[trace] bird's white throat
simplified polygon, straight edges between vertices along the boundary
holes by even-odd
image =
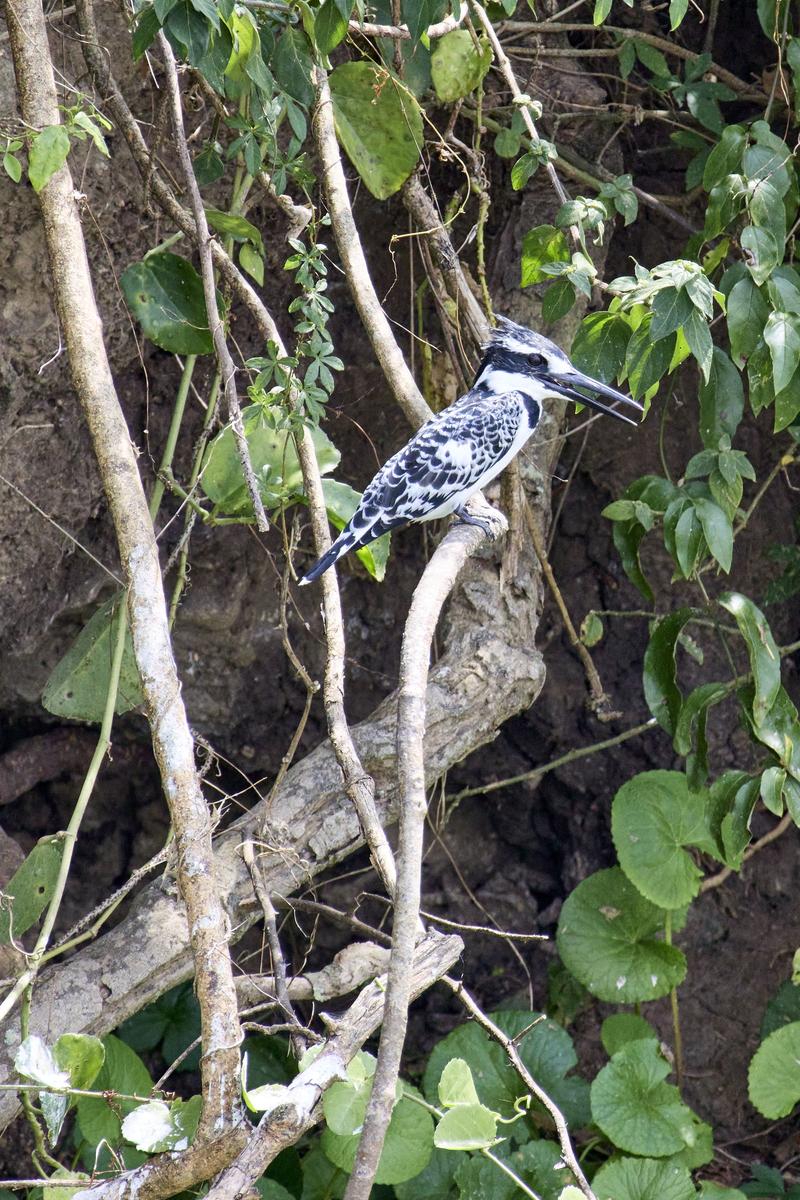
[[[526,373],[511,371],[489,365],[480,375],[475,384],[475,390],[479,390],[483,393],[499,397],[515,391],[520,392],[535,400],[540,404],[547,390],[545,385],[541,381]]]

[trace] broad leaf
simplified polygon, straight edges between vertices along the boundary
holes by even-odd
[[[735,284],[729,294],[727,304],[727,321],[733,359],[740,368],[753,352],[760,341],[769,313],[769,309],[765,300],[750,278],[743,278]]]
[[[702,528],[706,543],[712,555],[724,572],[729,573],[732,564],[733,544],[733,531],[731,521],[726,512],[715,502],[704,497],[693,497],[693,504]]]
[[[394,1106],[374,1182],[381,1184],[397,1184],[413,1178],[428,1164],[433,1148],[434,1125],[430,1113],[406,1095]],[[321,1144],[326,1155],[340,1169],[348,1172],[352,1170],[360,1137],[358,1132],[346,1138],[335,1134],[327,1128],[322,1135]]]
[[[63,125],[47,126],[33,137],[30,146],[28,160],[28,177],[37,195],[66,161],[70,147],[69,135]]]
[[[160,252],[128,267],[120,280],[127,303],[146,336],[161,349],[178,354],[206,354],[213,352],[213,341],[208,325],[202,281],[192,264],[180,256],[167,252]],[[220,299],[217,305],[222,312]]]
[[[476,48],[473,35],[466,29],[457,29],[436,40],[431,57],[431,69],[434,88],[439,101],[446,104],[452,103],[470,94],[481,82],[487,73],[492,60],[491,46],[484,38],[479,39],[480,49]]]
[[[773,386],[777,394],[787,387],[800,364],[800,316],[784,312],[772,312],[767,320],[763,336],[769,348],[773,367]]]
[[[542,266],[554,262],[570,262],[570,252],[563,232],[550,225],[540,225],[528,231],[523,238],[521,257],[521,286],[526,287],[543,281],[549,277],[541,270]]]
[[[670,735],[674,735],[682,703],[682,695],[676,683],[676,666],[675,659],[679,637],[684,627],[695,613],[692,608],[681,608],[659,620],[652,632],[644,658],[643,682],[645,698],[651,713]]]
[[[601,1029],[601,1040],[606,1053],[611,1057],[626,1045],[634,1041],[653,1039],[658,1037],[657,1031],[653,1027],[645,1018],[634,1013],[620,1012],[611,1015],[604,1020]]]
[[[748,1075],[748,1091],[751,1102],[758,1111],[769,1120],[777,1120],[790,1114],[800,1099],[800,1021],[786,1025],[770,1034],[760,1046],[751,1062]]]
[[[695,1200],[696,1192],[688,1169],[668,1161],[646,1158],[621,1157],[610,1161],[603,1165],[594,1177],[592,1186],[598,1200]]]
[[[608,1065],[599,1072],[591,1087],[592,1115],[597,1124],[616,1146],[627,1152],[644,1156],[662,1157],[680,1152],[693,1141],[695,1135],[692,1111],[683,1104],[677,1087],[663,1082],[672,1068],[661,1053],[657,1039],[633,1041],[616,1053]]]
[[[575,977],[596,997],[614,1003],[634,1003],[659,998],[683,980],[687,962],[680,950],[657,939],[656,934],[663,929],[665,913],[643,897],[620,869],[615,867],[597,872],[581,882],[564,903],[558,924],[557,945],[563,962]]]
[[[54,894],[63,855],[63,838],[49,836],[40,840],[32,849],[8,882],[2,888],[4,898],[0,911],[0,944],[7,944],[20,938],[41,916]]]
[[[657,770],[640,773],[621,787],[616,793],[612,807],[612,835],[622,869],[643,896],[661,908],[673,910],[687,905],[698,893],[702,874],[685,847],[698,847],[712,853],[715,848],[707,820],[705,795],[689,790],[686,776],[678,772]]]
[[[361,494],[346,484],[335,480],[323,479],[323,489],[328,517],[331,523],[337,530],[341,530],[353,516],[361,500]],[[371,576],[379,583],[384,579],[389,554],[391,534],[387,533],[356,552],[358,558]]]
[[[329,77],[336,131],[339,139],[369,191],[378,199],[385,199],[399,189],[417,165],[423,141],[422,114],[416,99],[389,71],[364,61],[344,63],[336,68]]]
[[[629,323],[621,313],[600,312],[591,314],[581,322],[571,348],[571,359],[576,367],[593,378],[605,383],[613,383],[621,374],[632,331]]]
[[[102,720],[107,700],[120,605],[124,603],[124,596],[119,592],[100,607],[92,616],[49,676],[42,695],[44,709],[56,715],[98,723]],[[118,715],[140,706],[143,701],[129,628],[126,632],[115,710]]]
[[[137,1106],[139,1102],[132,1100],[113,1100],[114,1092],[146,1096],[151,1092],[152,1084],[148,1071],[138,1056],[123,1042],[112,1035],[107,1035],[103,1040],[105,1055],[104,1064],[94,1082],[95,1091],[109,1093],[109,1098],[99,1097],[80,1097],[76,1103],[78,1123],[82,1135],[92,1146],[96,1146],[104,1139],[116,1147],[122,1139],[121,1120]]]
[[[699,429],[705,448],[716,450],[723,435],[733,438],[740,423],[744,412],[744,391],[741,375],[727,354],[721,348],[714,346],[708,381],[701,380],[699,392],[700,400],[700,414]]]

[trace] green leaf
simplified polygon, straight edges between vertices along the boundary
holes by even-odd
[[[785,980],[767,1004],[761,1026],[760,1035],[762,1041],[773,1032],[793,1022],[800,1022],[800,986],[791,980]]]
[[[669,10],[670,24],[670,30],[673,31],[679,27],[687,13],[689,0],[670,0]]]
[[[208,21],[193,6],[190,0],[179,0],[166,17],[163,28],[166,35],[177,55],[184,58],[194,66],[198,66],[208,51],[210,43],[211,30]]]
[[[200,1021],[199,1008],[191,983],[183,983],[171,989],[123,1023],[118,1029],[119,1037],[138,1053],[149,1052],[159,1047],[163,1056],[169,1063],[178,1059],[200,1034]],[[186,1071],[197,1070],[201,1049],[198,1047],[182,1060],[180,1069]],[[255,1056],[249,1043],[253,1039],[247,1039],[251,1064]],[[253,1073],[251,1069],[250,1077],[252,1083]],[[284,1076],[275,1076],[283,1081]],[[256,1083],[265,1082],[259,1078]]]
[[[99,723],[104,715],[110,681],[114,642],[116,638],[118,614],[125,597],[118,592],[102,605],[92,616],[48,677],[42,696],[42,704],[47,711],[60,716]],[[115,711],[119,715],[142,705],[143,701],[129,628],[126,633]]]
[[[581,642],[588,648],[591,648],[599,643],[602,639],[604,635],[604,626],[602,621],[596,612],[590,611],[586,616],[581,624],[580,637]]]
[[[375,1178],[376,1183],[389,1185],[401,1183],[419,1174],[427,1164],[432,1153],[434,1128],[431,1114],[417,1103],[404,1095],[394,1107]],[[342,1170],[351,1172],[361,1134],[357,1133],[344,1138],[326,1128],[321,1137],[322,1148],[329,1159]]]
[[[313,104],[315,94],[311,76],[313,64],[312,51],[307,37],[301,28],[289,25],[284,31],[276,43],[269,64],[279,84],[292,98],[308,108]],[[331,79],[331,90],[333,93],[333,79],[337,72],[333,72]],[[364,103],[370,103],[365,98]]]
[[[771,767],[762,772],[760,784],[760,796],[766,808],[776,816],[781,817],[784,809],[783,794],[783,789],[786,782],[787,774],[785,768]]]
[[[763,723],[777,697],[780,686],[780,657],[768,623],[761,610],[746,597],[736,592],[728,592],[719,597],[719,604],[734,617],[740,632],[746,642],[755,686],[755,691],[752,710],[754,721],[757,727]]]
[[[123,1042],[111,1034],[102,1039],[105,1052],[104,1064],[94,1082],[94,1089],[99,1092],[119,1092],[147,1096],[152,1088],[152,1081],[146,1068],[139,1057]],[[105,1139],[112,1146],[118,1146],[122,1139],[121,1120],[138,1105],[138,1101],[99,1097],[80,1097],[77,1102],[77,1119],[81,1134],[93,1148]]]
[[[295,501],[303,491],[302,475],[292,434],[288,428],[275,428],[277,411],[256,403],[242,411],[243,426],[255,475],[265,506],[273,509]],[[251,507],[232,429],[227,427],[210,443],[201,477],[201,484],[206,495],[221,512],[234,515],[249,514]],[[320,428],[314,428],[312,436],[321,473],[326,475],[339,464],[340,454]]]
[[[462,1160],[461,1155],[457,1157],[450,1153],[435,1148],[426,1168],[410,1181],[395,1186],[396,1200],[420,1200],[421,1196],[428,1200],[455,1200],[456,1195],[454,1179],[454,1173]],[[326,1192],[319,1200],[330,1200],[331,1193]],[[307,1179],[307,1172],[304,1158],[304,1185]],[[307,1200],[305,1186],[302,1200]]]
[[[774,371],[773,383],[776,394],[786,388],[800,364],[800,317],[794,314],[783,312],[772,312],[767,320],[763,335],[770,351]]]
[[[660,1161],[656,1159],[623,1157],[606,1162],[595,1175],[592,1185],[598,1200],[695,1200],[696,1192],[688,1169],[668,1161]]]
[[[611,1015],[604,1020],[601,1029],[601,1040],[606,1053],[611,1057],[630,1042],[657,1038],[657,1032],[647,1020],[638,1014],[619,1012]]]
[[[656,294],[652,304],[653,317],[650,329],[651,337],[655,340],[662,338],[682,327],[694,313],[694,306],[685,288],[677,289],[673,287],[663,289]]]
[[[617,1147],[630,1153],[645,1156],[661,1157],[681,1152],[694,1138],[693,1114],[682,1102],[677,1087],[663,1082],[672,1069],[660,1051],[656,1038],[631,1042],[624,1046],[598,1074],[591,1087],[592,1114],[596,1123]]]
[[[707,382],[709,378],[712,363],[713,345],[708,323],[695,307],[683,326],[682,330],[690,349],[700,368],[703,379]]]
[[[161,23],[153,5],[149,5],[139,13],[132,35],[132,54],[134,62],[138,62],[152,43],[161,27]]]
[[[264,246],[262,236],[258,228],[242,216],[220,210],[211,206],[204,206],[206,217],[209,225],[218,232],[238,242],[249,242],[263,254]]]
[[[750,198],[748,211],[752,224],[770,233],[779,250],[784,246],[786,238],[786,211],[783,197],[777,188],[768,180],[761,180],[754,185]]]
[[[314,41],[321,54],[327,55],[343,40],[348,31],[348,18],[341,13],[336,0],[325,0],[316,14],[314,26]]]
[[[264,258],[248,241],[242,244],[239,253],[239,262],[242,268],[261,286],[263,286],[264,280]]]
[[[774,309],[795,314],[800,314],[800,276],[796,270],[791,267],[785,265],[776,268],[767,283],[767,290]]]
[[[564,903],[558,924],[557,945],[563,962],[575,977],[600,999],[615,1003],[635,1003],[658,998],[666,994],[684,978],[687,962],[679,949],[656,939],[655,934],[663,929],[664,912],[644,898],[618,867],[597,872],[581,882]]]
[[[720,348],[715,346],[707,380],[701,381],[699,390],[700,406],[699,429],[705,448],[717,450],[721,436],[726,435],[732,439],[742,419],[744,410],[744,391],[741,375],[727,354]]]
[[[581,1127],[589,1117],[586,1105],[586,1084],[582,1079],[567,1075],[578,1063],[570,1035],[559,1025],[535,1012],[504,1010],[490,1014],[494,1022],[509,1036],[513,1038],[525,1066],[562,1109],[566,1108],[570,1124]],[[457,1056],[469,1065],[479,1100],[484,1106],[506,1118],[514,1117],[516,1101],[526,1094],[525,1086],[509,1062],[504,1050],[479,1027],[473,1023],[459,1027],[436,1045],[429,1057],[422,1088],[429,1102],[437,1103],[439,1083],[448,1062]]]
[[[638,399],[652,387],[658,383],[669,368],[675,346],[675,334],[653,341],[650,330],[652,317],[647,316],[634,332],[628,343],[625,362],[625,372],[633,398]]]
[[[105,1050],[101,1040],[91,1035],[67,1033],[59,1036],[53,1048],[53,1052],[56,1063],[60,1069],[66,1071],[69,1077],[70,1086],[77,1089],[90,1089],[103,1065],[105,1057]]]
[[[783,260],[783,246],[779,246],[773,234],[768,229],[747,225],[740,234],[740,243],[744,253],[745,261],[755,284],[759,286],[765,282],[777,265]]]
[[[402,16],[409,30],[412,44],[417,43],[424,32],[443,15],[443,6],[440,0],[403,0],[402,7]]]
[[[741,125],[730,125],[723,130],[719,140],[712,150],[705,162],[702,181],[704,189],[709,192],[717,185],[722,183],[729,175],[738,173],[741,169],[743,152],[746,146],[746,132]]]
[[[213,341],[208,325],[202,281],[192,264],[180,256],[167,252],[160,252],[130,266],[123,273],[120,280],[127,303],[146,336],[161,349],[178,354],[204,354],[213,352]]]
[[[737,366],[741,367],[755,349],[762,335],[769,313],[769,309],[765,300],[751,280],[747,278],[737,282],[729,294],[727,304],[727,321],[733,359]]]
[[[31,139],[28,156],[28,177],[37,195],[66,161],[70,147],[69,135],[63,125],[52,125],[44,128]]]
[[[439,1102],[444,1108],[448,1108],[460,1105],[474,1105],[480,1103],[470,1068],[466,1061],[461,1058],[453,1058],[445,1066],[438,1081],[438,1090]]]
[[[491,1147],[496,1142],[498,1114],[478,1103],[460,1105],[447,1111],[439,1121],[434,1134],[434,1143],[437,1148],[454,1151],[470,1151]]]
[[[751,1103],[768,1120],[777,1120],[790,1114],[800,1099],[800,1022],[794,1022],[775,1031],[764,1040],[751,1061],[748,1076],[748,1092]]]
[[[21,937],[39,918],[49,903],[55,889],[63,853],[63,838],[48,836],[40,840],[32,849],[8,882],[3,887],[4,901],[0,909],[0,944],[6,944]]]
[[[468,95],[477,88],[487,73],[492,61],[491,45],[483,37],[479,38],[480,50],[476,49],[473,36],[467,29],[457,29],[436,40],[431,57],[431,69],[434,88],[439,101],[446,104],[452,103]]]
[[[707,710],[730,694],[730,685],[719,683],[708,683],[695,688],[683,702],[674,731],[674,747],[677,754],[685,755],[691,754],[695,727],[698,721]]]
[[[712,555],[724,572],[729,573],[732,564],[733,542],[733,531],[731,522],[728,516],[714,501],[699,496],[693,498],[693,504],[701,525],[706,542]]]
[[[645,898],[662,908],[673,910],[685,906],[698,894],[702,874],[686,850],[690,846],[713,851],[714,846],[706,815],[706,802],[703,795],[689,790],[686,776],[678,772],[657,770],[640,773],[623,785],[616,793],[612,807],[612,835],[621,867],[627,876]]]
[[[545,323],[552,324],[558,321],[568,313],[574,305],[576,297],[575,288],[569,280],[565,278],[555,282],[546,290],[542,300],[542,317]]]
[[[571,358],[575,366],[580,370],[601,382],[612,383],[620,376],[625,361],[628,344],[631,339],[631,326],[620,313],[601,312],[591,314],[584,318],[579,327],[571,347]]]
[[[571,255],[563,232],[550,225],[540,225],[528,231],[523,238],[521,257],[521,281],[520,286],[525,287],[544,281],[549,277],[541,270],[543,265],[553,262],[569,262]]]
[[[330,82],[336,131],[340,141],[370,192],[378,199],[385,199],[399,189],[416,166],[423,140],[422,118],[421,111],[413,95],[386,70],[362,61],[343,63],[331,73]]]
[[[14,183],[19,183],[22,175],[22,165],[12,152],[7,150],[4,154],[3,159],[3,167],[6,173]]]
[[[796,419],[800,411],[800,369],[798,369],[785,389],[775,396],[775,415],[773,431],[777,433],[795,424]]]
[[[687,622],[695,615],[692,608],[682,608],[658,621],[651,635],[644,658],[643,683],[645,698],[651,713],[670,735],[674,735],[682,704],[682,695],[675,681],[676,671],[675,658],[679,636]]]
[[[602,24],[610,13],[612,5],[612,0],[595,0],[595,5],[593,15],[593,24],[596,26]]]

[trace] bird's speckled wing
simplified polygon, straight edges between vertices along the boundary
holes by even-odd
[[[350,524],[353,533],[369,532],[369,540],[395,527],[423,519],[478,483],[509,449],[519,428],[523,398],[515,392],[503,397],[475,398],[466,397],[426,423],[403,449],[390,458],[364,491],[360,505]]]

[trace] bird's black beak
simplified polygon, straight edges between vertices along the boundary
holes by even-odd
[[[628,406],[642,412],[644,407],[632,398],[570,367],[559,371],[548,370],[541,379],[558,394],[578,404],[582,404],[636,426],[639,423],[615,408],[601,402],[597,397],[602,396],[616,403]]]

